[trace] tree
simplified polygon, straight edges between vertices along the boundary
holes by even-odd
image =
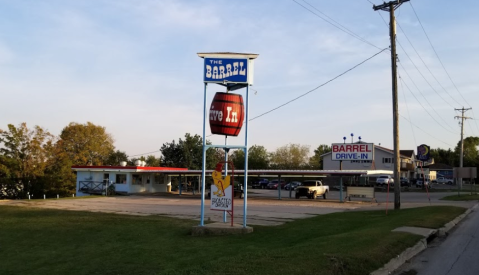
[[[2,156],[0,160],[0,173],[14,177],[20,178],[42,176],[48,159],[48,148],[51,148],[55,138],[48,132],[36,125],[32,130],[28,128],[26,123],[22,123],[17,127],[11,124],[8,125],[8,131],[0,130],[0,146],[1,144],[0,153]]]
[[[268,169],[270,160],[269,159],[269,154],[264,146],[254,145],[248,149],[248,168],[253,170],[258,169]],[[231,159],[236,169],[240,170],[244,168],[244,162],[245,158],[244,154],[244,150],[240,149],[235,150],[231,156]]]
[[[112,151],[108,156],[104,164],[104,165],[108,165],[117,166],[119,165],[121,161],[128,161],[128,156],[125,152],[118,150],[114,151]]]
[[[305,145],[293,144],[288,144],[290,145],[283,146],[279,148],[273,153],[271,155],[271,167],[274,169],[303,169],[308,168],[308,164],[309,146]]]
[[[321,156],[321,155],[331,152],[331,146],[323,144],[320,144],[317,149],[314,150],[314,154],[309,160],[309,165],[311,169],[323,169],[323,160]]]
[[[72,122],[61,131],[60,138],[62,141],[61,145],[64,150],[72,161],[74,165],[102,165],[106,163],[109,157],[114,151],[113,139],[111,135],[107,133],[105,127],[97,126],[90,122],[83,124]]]
[[[160,158],[156,158],[156,157],[152,155],[149,155],[147,156],[145,161],[147,166],[154,167],[159,167],[160,165],[161,160]]]
[[[441,163],[446,164],[452,166],[459,166],[459,160],[458,156],[460,156],[450,149],[446,150],[444,149],[439,148],[435,149],[431,149],[430,152],[430,156],[434,159],[435,163]]]
[[[160,149],[162,154],[161,161],[162,166],[171,167],[180,167],[195,170],[201,170],[203,157],[203,142],[201,136],[197,135],[193,136],[186,132],[184,141],[180,138],[177,144],[174,140],[170,143],[164,143]],[[206,150],[206,169],[213,169],[216,163],[221,160],[219,150],[215,150],[213,147]],[[210,142],[206,141],[206,144],[211,144]]]
[[[466,167],[477,167],[479,164],[478,154],[478,150],[477,148],[479,145],[479,137],[466,137],[464,140],[463,161],[463,166]],[[460,155],[461,142],[459,141],[457,147],[456,145],[455,151],[457,156],[461,156]]]

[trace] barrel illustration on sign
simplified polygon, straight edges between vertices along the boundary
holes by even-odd
[[[238,136],[241,130],[243,124],[244,116],[244,110],[243,99],[241,95],[237,94],[229,93],[217,92],[214,97],[210,108],[209,119],[211,132],[214,134],[217,134],[229,136]]]

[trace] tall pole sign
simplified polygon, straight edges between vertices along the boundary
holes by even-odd
[[[204,59],[203,71],[204,93],[203,136],[202,190],[200,226],[204,226],[205,188],[206,149],[210,148],[223,148],[225,151],[225,179],[229,179],[227,175],[227,152],[231,149],[240,149],[244,150],[245,158],[244,180],[243,187],[244,192],[243,217],[243,227],[246,227],[247,209],[247,185],[248,163],[248,120],[249,86],[253,84],[254,61],[259,54],[223,52],[225,53],[198,53],[198,56]],[[212,83],[226,87],[226,92],[219,92],[215,95],[208,114],[206,106],[207,86]],[[225,136],[225,145],[206,145],[206,124],[207,116],[209,121],[211,133]],[[215,186],[214,188],[216,193],[215,202],[215,210],[221,210],[230,211],[227,204],[221,204],[229,201],[224,192],[220,192]],[[238,136],[244,125],[245,140],[244,145],[228,145],[227,136]],[[244,102],[241,94],[235,94],[230,92],[246,87],[246,98]],[[219,171],[215,171],[215,185],[220,182]],[[226,215],[224,215],[224,222],[226,222]],[[233,189],[231,182],[229,187]]]

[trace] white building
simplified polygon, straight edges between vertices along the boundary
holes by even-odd
[[[107,185],[114,185],[116,192],[128,194],[137,193],[142,193],[167,192],[171,190],[171,177],[177,175],[183,171],[189,170],[185,168],[157,167],[129,166],[72,166],[72,170],[76,172],[77,176],[76,187],[76,196],[84,196],[92,194],[101,194],[105,189]]]

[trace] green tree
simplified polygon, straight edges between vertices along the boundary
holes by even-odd
[[[309,165],[311,169],[323,169],[323,160],[321,156],[321,155],[331,152],[331,146],[323,144],[320,144],[317,149],[314,150],[314,154],[309,160]]]
[[[479,166],[478,151],[479,141],[479,137],[466,137],[464,140],[463,161],[463,166],[466,167],[475,167]],[[455,149],[456,154],[460,157],[460,154],[461,142],[459,141]]]
[[[261,169],[269,169],[270,157],[268,152],[264,146],[254,145],[248,149],[248,169],[256,170]],[[244,169],[244,159],[245,161],[244,151],[239,149],[240,150],[235,150],[231,156],[232,161],[235,166],[235,168],[239,170]]]
[[[202,167],[203,151],[203,144],[202,137],[198,135],[193,136],[186,132],[184,140],[180,138],[178,142],[173,141],[170,143],[165,143],[161,146],[160,150],[162,154],[161,161],[162,166],[169,167],[181,167],[199,171]],[[221,155],[220,151],[210,147],[206,152],[206,169],[213,169],[216,163],[221,160]],[[211,144],[208,140],[205,144]]]
[[[125,152],[118,150],[114,151],[112,151],[108,156],[104,164],[104,165],[108,165],[117,166],[119,165],[121,161],[128,161],[128,156]]]
[[[8,131],[0,130],[0,153],[2,157],[0,160],[0,173],[14,177],[22,178],[27,177],[33,177],[42,176],[47,165],[48,155],[47,149],[51,147],[54,141],[54,136],[37,125],[32,129],[28,128],[26,123],[22,123],[17,127],[11,124],[8,125]]]
[[[152,167],[159,167],[161,162],[161,159],[159,158],[157,158],[153,155],[148,155],[145,161],[147,166]]]
[[[95,125],[90,122],[83,124],[72,122],[61,131],[60,138],[62,141],[61,145],[64,151],[73,162],[74,165],[102,165],[106,163],[109,156],[114,152],[113,137],[107,132],[105,127]]]
[[[453,166],[458,166],[459,164],[459,160],[458,156],[460,156],[450,149],[446,150],[444,149],[439,148],[435,149],[431,149],[430,152],[431,157],[434,158],[435,163],[441,163]]]
[[[279,148],[271,154],[271,168],[276,169],[303,169],[308,168],[308,164],[309,160],[308,156],[309,154],[309,146],[305,145],[293,144],[288,144],[290,145],[283,146]]]

